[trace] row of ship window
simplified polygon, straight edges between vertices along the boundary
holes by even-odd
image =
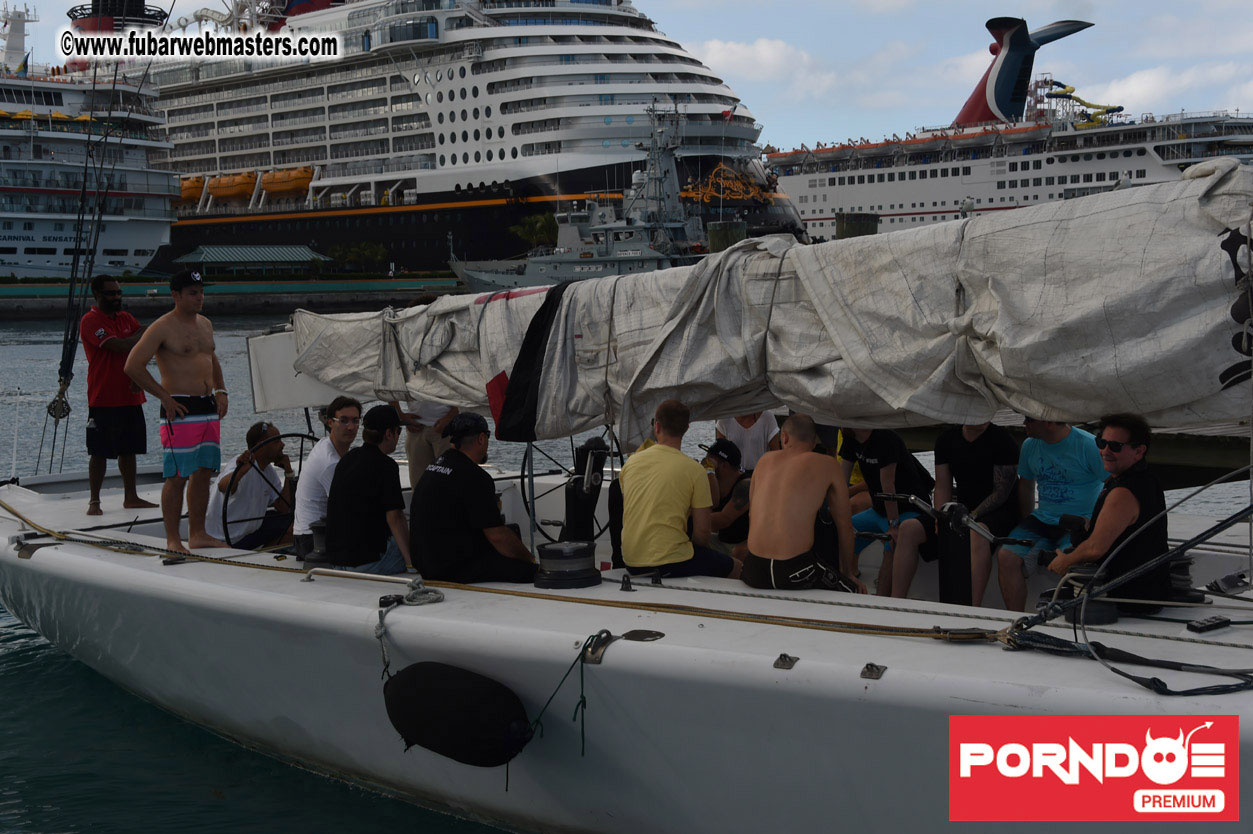
[[[462,121],[468,121],[471,112],[474,120],[480,119],[480,112],[478,108],[475,108],[469,112],[464,109],[460,111],[460,117]],[[447,114],[447,118],[450,123],[456,123],[458,115],[456,111],[451,111]],[[439,124],[443,124],[445,120],[445,114],[441,112],[437,114],[437,120]],[[490,106],[485,109],[484,114],[487,118],[491,118],[492,111]],[[503,138],[503,128],[501,128],[501,134]]]
[[[1050,186],[1067,183],[1067,177],[1064,175],[1057,177],[1050,176],[1041,178],[1002,180],[997,181],[996,188],[1000,190],[1008,188]],[[1120,178],[1119,172],[1114,171],[1107,172],[1099,172],[1069,175],[1069,184],[1100,182],[1117,182]],[[1136,179],[1143,179],[1147,177],[1147,169],[1137,169],[1132,176]]]
[[[912,170],[907,172],[902,171],[898,174],[894,172],[874,174],[867,174],[830,177],[827,182],[827,186],[862,184],[878,182],[912,181],[921,179],[954,177],[971,175],[971,166],[954,166],[950,168]],[[810,180],[810,187],[816,187],[821,180]]]

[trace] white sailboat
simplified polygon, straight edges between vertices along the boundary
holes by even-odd
[[[300,766],[510,829],[553,831],[941,830],[963,817],[950,802],[956,753],[950,715],[1145,716],[1142,749],[1225,715],[1245,719],[1224,746],[1223,813],[1253,800],[1253,780],[1238,780],[1237,762],[1253,754],[1253,636],[1244,625],[1198,634],[1184,622],[1220,612],[1236,620],[1253,600],[1237,576],[1250,567],[1247,530],[1235,516],[1210,541],[1187,548],[1200,607],[1172,603],[1166,621],[1128,618],[1106,625],[1070,626],[1063,606],[1022,622],[1007,611],[936,603],[933,577],[921,576],[912,600],[893,600],[821,591],[790,595],[712,578],[625,583],[615,570],[591,588],[461,586],[313,570],[273,555],[228,551],[171,564],[162,559],[160,519],[105,515],[98,530],[82,530],[76,481],[49,477],[0,487],[0,603],[53,643],[141,697],[229,738]],[[293,331],[257,338],[251,346],[258,409],[318,402],[329,388],[386,397],[405,391],[481,409],[503,372],[512,379],[497,423],[507,432],[544,437],[612,422],[627,439],[639,434],[637,416],[682,385],[701,416],[729,415],[754,404],[787,404],[851,424],[896,424],[978,416],[999,403],[1073,420],[1128,400],[1163,424],[1249,410],[1231,316],[1244,289],[1231,276],[1249,257],[1247,234],[1253,172],[1219,164],[1184,181],[1015,213],[1013,225],[998,217],[805,249],[745,245],[699,267],[630,277],[642,297],[666,298],[665,310],[630,296],[603,308],[614,281],[584,281],[561,292],[453,298],[403,314],[296,318]],[[528,723],[488,733],[502,712],[475,705],[485,689],[454,686],[434,662],[489,678],[516,696]],[[1037,818],[1089,820],[1066,804],[1063,784],[1047,771]],[[500,493],[506,518],[530,526],[514,477],[505,476]],[[384,669],[416,682],[416,701],[384,696]],[[1119,323],[1125,303],[1145,325],[1135,331],[1091,327],[1090,315]],[[1153,814],[1171,830],[1191,830],[1207,812]],[[1187,540],[1211,525],[1203,519],[1173,517],[1172,535]],[[464,763],[508,758],[541,714],[543,725],[504,769]],[[1129,806],[1133,778],[1109,776],[1099,785]],[[1045,264],[1030,253],[1043,231],[1058,255]],[[536,520],[561,515],[552,494],[535,508]],[[531,410],[509,403],[519,385],[536,394]],[[518,356],[528,330],[545,355]],[[442,738],[405,749],[414,729]],[[1009,264],[1033,273],[1038,293],[1017,279]],[[1067,367],[1037,362],[1041,343]],[[895,334],[894,354],[866,335]],[[883,373],[865,374],[870,359],[888,362]],[[837,348],[812,334],[841,333]],[[1139,378],[1155,367],[1173,380]],[[873,276],[878,293],[857,292]],[[1081,239],[1105,244],[1075,252]],[[1160,352],[1141,357],[1149,337]]]

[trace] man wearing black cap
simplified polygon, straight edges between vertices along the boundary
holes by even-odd
[[[216,355],[212,323],[200,313],[204,299],[204,283],[199,272],[185,271],[173,275],[170,286],[174,309],[158,318],[144,333],[125,359],[124,372],[140,387],[161,401],[161,441],[165,451],[161,507],[169,551],[187,552],[179,536],[185,483],[188,508],[188,544],[190,548],[225,547],[224,543],[210,536],[204,529],[211,477],[220,467],[220,421],[227,414],[228,402],[222,371]],[[160,384],[149,372],[146,365],[155,357],[161,378]]]
[[[492,478],[478,465],[486,460],[490,439],[488,424],[481,415],[461,412],[449,421],[442,433],[453,445],[426,468],[413,492],[410,516],[410,546],[425,579],[470,583],[491,581],[532,582],[536,567],[530,552],[515,533],[505,525],[501,515]]]
[[[410,553],[398,464],[389,456],[396,448],[400,434],[400,417],[391,405],[378,405],[367,411],[362,421],[362,445],[345,453],[335,468],[328,496],[326,512],[326,556],[332,564],[365,573],[390,574],[415,572]]]
[[[712,465],[719,498],[713,506],[710,524],[711,532],[710,546],[741,561],[747,551],[746,543],[749,527],[749,502],[750,478],[741,468],[741,453],[736,444],[724,437],[710,445],[701,447],[707,454],[704,462],[707,469]]]

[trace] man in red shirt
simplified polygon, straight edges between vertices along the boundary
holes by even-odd
[[[122,294],[119,282],[107,276],[95,276],[91,285],[96,304],[81,320],[80,333],[88,363],[88,399],[89,413],[86,431],[86,444],[90,456],[89,471],[90,497],[87,515],[101,515],[100,494],[109,459],[116,459],[124,488],[123,508],[149,508],[158,506],[140,498],[136,491],[136,454],[146,453],[146,425],[143,413],[144,394],[123,371],[128,354],[144,330],[134,316],[122,310]]]

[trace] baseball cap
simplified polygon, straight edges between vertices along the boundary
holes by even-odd
[[[383,404],[372,407],[366,412],[361,424],[367,429],[383,432],[389,429],[401,427],[400,419],[396,409],[389,405]]]
[[[452,418],[442,431],[442,437],[452,438],[454,439],[465,436],[474,435],[481,433],[489,433],[489,428],[486,419],[480,415],[470,412],[463,412]]]
[[[713,444],[707,445],[701,444],[699,448],[706,451],[708,455],[722,460],[737,468],[741,466],[741,453],[735,443],[725,438],[715,440]]]
[[[188,270],[184,270],[172,275],[170,282],[170,291],[180,291],[189,287],[202,287],[206,286],[200,272]]]

